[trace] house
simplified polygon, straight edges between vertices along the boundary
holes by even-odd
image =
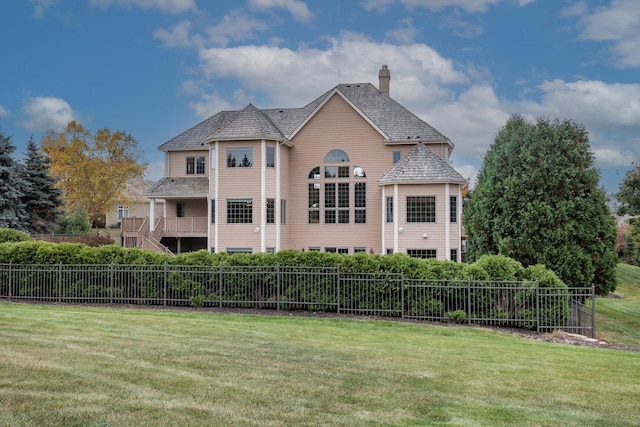
[[[339,84],[301,108],[259,109],[250,104],[240,111],[221,111],[158,147],[165,155],[165,177],[151,186],[145,194],[150,200],[149,218],[130,218],[123,222],[122,234],[129,246],[142,246],[141,241],[151,239],[176,252],[204,249],[227,253],[278,251],[284,249],[313,250],[353,254],[359,252],[388,254],[401,252],[418,257],[429,257],[460,261],[462,253],[461,193],[466,181],[448,162],[454,145],[448,138],[389,97],[390,73],[384,64],[379,74],[379,89],[369,83]],[[161,213],[156,204],[160,199],[167,202]]]
[[[123,218],[136,217],[144,218],[149,216],[150,206],[150,200],[143,195],[147,188],[155,183],[151,181],[147,181],[142,179],[136,179],[127,183],[126,187],[121,197],[116,202],[109,206],[105,215],[105,223],[108,228],[120,228]],[[162,205],[165,201],[156,201],[156,206]]]

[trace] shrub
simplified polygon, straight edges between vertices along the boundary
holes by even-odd
[[[28,241],[33,240],[27,233],[9,228],[0,228],[0,243],[9,242],[13,242]]]
[[[450,311],[446,313],[445,314],[445,318],[450,322],[461,324],[465,322],[466,318],[466,314],[464,310],[456,310],[454,311]]]

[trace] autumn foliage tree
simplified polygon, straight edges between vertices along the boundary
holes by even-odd
[[[616,286],[615,269],[617,260],[615,223],[608,209],[604,192],[598,188],[599,174],[593,166],[593,158],[586,130],[581,126],[569,121],[550,121],[542,118],[533,124],[520,117],[514,117],[507,122],[486,154],[477,181],[463,216],[467,237],[468,258],[472,262],[484,254],[502,254],[518,260],[525,266],[543,264],[554,271],[568,286],[577,287],[595,285],[598,293],[604,294],[614,291]]]
[[[62,192],[62,197],[67,211],[85,211],[91,223],[95,226],[103,223],[106,212],[123,194],[127,182],[132,179],[141,178],[144,174],[147,164],[139,162],[142,157],[136,141],[131,135],[121,131],[113,132],[106,128],[101,129],[92,134],[79,123],[71,121],[63,132],[49,131],[43,138],[41,146],[43,151],[50,157],[50,172],[58,181],[58,187]]]

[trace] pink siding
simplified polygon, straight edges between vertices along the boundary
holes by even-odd
[[[209,151],[197,150],[199,151],[179,151],[169,152],[167,156],[169,176],[167,177],[208,176],[209,170]],[[199,156],[205,156],[205,175],[186,175],[186,157],[196,157]]]
[[[293,139],[294,147],[290,153],[289,196],[289,205],[288,220],[290,229],[289,246],[296,249],[312,247],[349,247],[351,253],[354,247],[366,247],[368,252],[371,248],[375,253],[380,252],[381,190],[375,181],[392,166],[392,152],[397,151],[400,147],[385,146],[383,137],[339,96],[335,94]],[[361,166],[366,174],[367,194],[367,224],[355,224],[351,208],[350,224],[323,224],[323,217],[319,224],[308,224],[308,183],[313,182],[308,179],[309,172],[316,166],[322,167],[325,154],[334,149],[341,149],[349,155],[351,169],[355,165]],[[355,180],[351,176],[350,183],[350,201],[353,205],[353,184]],[[325,203],[321,197],[320,204]]]

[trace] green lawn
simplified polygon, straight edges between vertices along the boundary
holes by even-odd
[[[612,296],[605,298],[597,298],[596,303],[596,328],[597,336],[612,343],[640,346],[640,268],[620,263],[617,268],[618,285],[616,291]]]
[[[322,425],[345,426],[422,425],[527,426],[637,426],[640,419],[640,353],[541,342],[486,329],[383,321],[224,314],[204,311],[123,309],[0,303],[0,426],[117,426],[234,425],[251,426]]]

